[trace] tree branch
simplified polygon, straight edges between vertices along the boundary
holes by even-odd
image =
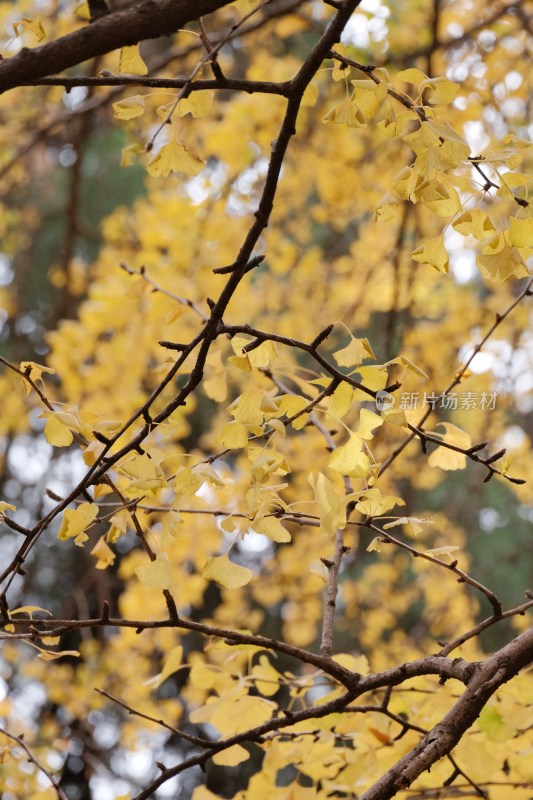
[[[27,756],[27,760],[35,765],[46,777],[55,791],[59,800],[68,800],[68,799],[53,775],[35,756],[23,740],[23,735],[17,736],[8,732],[5,728],[0,728],[0,733],[16,743],[19,747],[23,749]]]
[[[0,94],[24,83],[31,82],[79,64],[93,57],[105,54],[121,47],[136,44],[141,41],[169,35],[200,17],[211,13],[229,4],[232,0],[182,0],[178,3],[174,0],[147,0],[126,10],[108,14],[85,26],[56,40],[32,49],[24,48],[12,58],[0,60]]]
[[[360,800],[388,800],[411,785],[418,776],[427,770],[442,757],[448,755],[475,721],[488,701],[500,687],[533,661],[533,627],[517,637],[510,643],[476,666],[475,672],[463,694],[438,724],[423,737],[419,744],[403,757],[360,797]]]

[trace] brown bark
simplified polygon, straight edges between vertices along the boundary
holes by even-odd
[[[519,671],[533,662],[533,626],[501,649],[478,664],[465,690],[459,699],[438,724],[423,737],[417,746],[403,757],[360,797],[360,800],[390,800],[400,791],[409,787],[421,773],[429,769],[442,757],[448,755],[475,721],[486,704],[499,687],[517,675]]]
[[[147,0],[132,8],[103,16],[94,22],[46,44],[31,49],[23,48],[16,56],[0,61],[0,94],[21,84],[60,72],[96,56],[103,55],[123,46],[132,45],[144,40],[169,35],[193,21],[229,4],[231,0]]]

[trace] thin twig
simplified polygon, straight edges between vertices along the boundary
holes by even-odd
[[[216,745],[207,739],[188,734],[162,720],[139,711],[105,690],[95,688],[96,692],[105,697],[126,710],[130,714],[155,723],[166,729],[179,738],[187,741],[195,745],[209,748]]]
[[[497,596],[489,589],[466,573],[457,567],[457,562],[448,563],[437,558],[406,543],[390,535],[388,531],[385,531],[379,528],[371,522],[367,522],[365,526],[378,534],[380,539],[384,542],[388,542],[408,552],[416,558],[421,558],[452,572],[458,576],[458,582],[465,583],[471,586],[484,595],[491,605],[493,609],[495,617],[501,618],[502,614],[502,607],[501,602]]]
[[[119,264],[129,275],[135,275],[140,277],[152,287],[154,292],[160,293],[166,296],[182,305],[189,307],[192,310],[205,322],[207,321],[208,317],[193,301],[178,295],[162,287],[153,280],[147,273],[146,268],[142,267],[138,270],[131,267],[124,263]]]
[[[507,308],[503,313],[496,315],[494,322],[482,339],[473,349],[472,353],[456,374],[454,378],[450,383],[440,394],[443,396],[448,394],[459,384],[470,365],[473,360],[499,326],[522,300],[531,294],[531,289],[533,285],[533,278],[528,281],[523,289]],[[381,465],[378,475],[381,475],[389,467],[405,448],[415,437],[417,433],[412,433],[404,439]],[[430,405],[415,427],[421,431],[425,422],[431,414],[434,409]]]
[[[9,733],[4,727],[0,728],[0,733],[16,743],[20,747],[23,749],[27,756],[28,761],[34,764],[40,772],[44,774],[56,792],[59,800],[69,800],[50,771],[39,761],[26,744],[23,739],[23,735],[16,735]]]

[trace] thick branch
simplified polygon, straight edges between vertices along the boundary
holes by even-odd
[[[181,89],[187,86],[187,94],[208,89],[217,90],[243,91],[250,94],[257,93],[274,94],[282,96],[287,96],[290,84],[286,82],[257,81],[237,79],[209,79],[197,80],[191,86],[188,78],[164,78],[124,75],[107,75],[109,76],[71,77],[53,76],[30,81],[27,85],[62,86],[68,89],[81,86],[112,86],[116,87],[137,86],[166,89]]]
[[[483,708],[498,688],[515,676],[533,661],[533,627],[478,665],[472,678],[461,697],[439,723],[423,737],[419,744],[403,757],[389,770],[366,792],[361,796],[360,800],[388,800],[411,785],[418,776],[428,769],[442,757],[448,755],[475,721]]]
[[[44,45],[31,49],[23,48],[16,56],[0,61],[0,93],[22,84],[54,74],[83,62],[93,57],[105,54],[124,46],[133,45],[141,41],[171,34],[188,23],[229,4],[230,0],[159,0],[147,0],[131,8],[107,15],[92,23]]]

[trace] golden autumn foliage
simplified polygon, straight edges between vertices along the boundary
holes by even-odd
[[[533,394],[531,145],[528,136],[528,38],[531,20],[527,3],[400,2],[380,0],[193,0],[64,4],[18,0],[0,8],[0,199],[1,401],[0,786],[4,800],[140,800],[151,797],[295,800],[485,797],[489,800],[529,800],[533,791],[531,564]]]

